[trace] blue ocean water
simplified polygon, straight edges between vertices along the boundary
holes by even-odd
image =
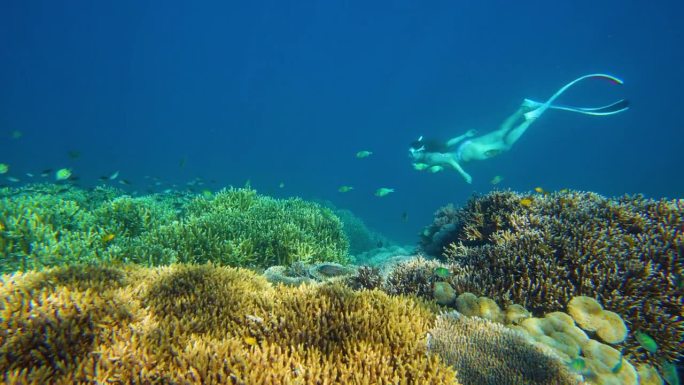
[[[681,171],[684,134],[679,103],[684,85],[682,3],[662,0],[657,6],[634,1],[381,1],[377,2],[329,1],[174,2],[164,1],[71,2],[7,0],[0,3],[0,162],[11,166],[0,184],[15,185],[37,180],[42,169],[71,168],[82,186],[96,186],[99,177],[116,172],[131,185],[113,184],[136,193],[189,188],[212,189],[249,183],[261,193],[277,196],[326,200],[355,212],[372,227],[402,243],[414,243],[421,228],[430,223],[434,211],[447,203],[462,204],[474,193],[485,193],[496,187],[489,182],[497,174],[504,178],[497,187],[525,191],[538,186],[551,190],[566,188],[595,191],[609,196],[642,193],[650,197],[681,198],[684,187]],[[543,100],[580,74],[605,72],[624,78],[623,86],[597,80],[584,82],[563,95],[560,102],[582,105],[602,105],[624,97],[632,102],[630,110],[614,116],[595,117],[550,110],[534,123],[511,151],[489,160],[464,166],[474,179],[469,185],[453,170],[434,174],[413,170],[407,151],[410,143],[421,135],[446,139],[474,128],[483,133],[493,130],[527,98]],[[380,187],[395,188],[395,192],[380,199],[373,194]],[[360,149],[374,152],[360,160],[355,155]],[[337,192],[342,184],[355,187],[350,193]],[[203,186],[186,185],[200,177]]]

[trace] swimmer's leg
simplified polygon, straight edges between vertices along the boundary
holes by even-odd
[[[517,122],[523,116],[525,112],[529,111],[529,109],[525,108],[523,106],[520,108],[514,113],[505,120],[501,125],[499,129],[500,131],[507,132],[513,127],[513,124]]]
[[[505,150],[509,150],[513,145],[525,132],[528,128],[534,121],[534,119],[530,120],[525,120],[509,132],[503,137],[503,141],[506,147]]]

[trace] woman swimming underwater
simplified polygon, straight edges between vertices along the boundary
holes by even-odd
[[[608,74],[590,74],[579,77],[561,88],[545,102],[541,102],[525,99],[519,109],[502,123],[498,130],[478,136],[476,130],[470,130],[463,134],[450,139],[446,143],[432,140],[424,140],[422,136],[410,146],[409,153],[414,166],[418,170],[428,169],[433,172],[440,171],[445,168],[451,168],[459,172],[468,184],[472,182],[472,177],[462,168],[461,164],[474,160],[483,160],[491,158],[503,152],[510,150],[514,143],[522,136],[529,126],[547,110],[552,109],[564,110],[588,115],[603,116],[616,114],[628,109],[629,105],[628,101],[623,99],[609,105],[593,108],[577,107],[554,104],[557,98],[575,84],[585,79],[594,78],[608,79],[617,84],[623,84],[622,80]]]

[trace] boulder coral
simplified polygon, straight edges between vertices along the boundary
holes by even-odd
[[[425,302],[404,296],[391,297],[379,291],[356,292],[339,285],[274,286],[248,270],[210,265],[175,265],[154,269],[129,266],[118,268],[74,266],[4,276],[0,284],[0,369],[6,384],[82,384],[105,383],[210,384],[342,384],[365,383],[422,384],[458,384],[454,371],[437,356],[427,354],[425,336],[434,323],[437,308]]]
[[[533,344],[524,334],[500,324],[480,318],[461,315],[457,312],[450,312],[439,316],[430,332],[428,343],[430,353],[438,355],[455,368],[458,379],[463,385],[498,385],[502,384],[517,385],[529,384],[542,385],[573,385],[579,383],[579,376],[570,372],[565,364],[550,351]]]
[[[441,249],[452,275],[448,281],[458,293],[468,292],[492,298],[504,307],[512,303],[520,304],[537,315],[560,310],[574,297],[580,295],[596,298],[605,309],[621,315],[629,330],[643,332],[653,337],[660,348],[656,356],[640,346],[632,332],[620,345],[632,362],[658,364],[658,360],[676,361],[681,358],[684,341],[684,320],[681,315],[684,292],[681,282],[684,271],[684,200],[651,200],[638,195],[608,199],[593,193],[570,191],[533,195],[523,195],[508,191],[500,191],[473,198],[462,210],[446,209],[424,233],[423,250]],[[450,230],[439,238],[452,242],[444,247],[430,243],[445,228]],[[413,277],[412,282],[420,282],[421,278]]]

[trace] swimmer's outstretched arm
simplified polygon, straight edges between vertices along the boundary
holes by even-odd
[[[452,159],[448,162],[456,171],[458,171],[467,183],[471,184],[472,182],[472,177],[466,172],[464,170],[460,165],[459,163]]]
[[[448,147],[451,147],[462,141],[466,138],[468,138],[473,137],[478,132],[472,128],[471,130],[469,130],[465,133],[459,136],[449,139],[446,143]]]

